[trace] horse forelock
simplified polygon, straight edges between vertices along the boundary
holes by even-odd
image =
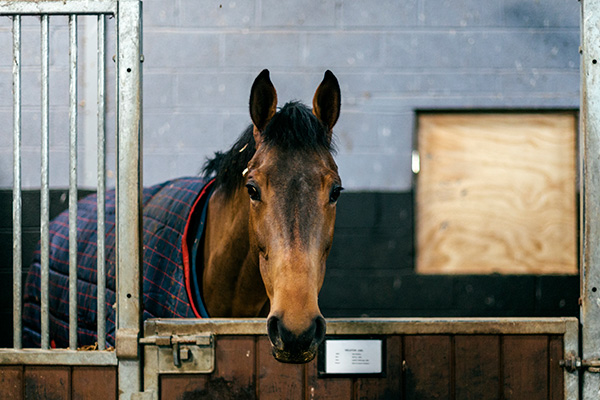
[[[286,151],[324,151],[335,154],[335,147],[327,132],[327,128],[315,117],[310,108],[300,102],[293,101],[285,104],[273,117],[266,127],[263,133],[263,145]],[[214,158],[208,159],[203,168],[203,177],[216,177],[216,186],[224,189],[228,194],[232,194],[245,180],[243,174],[256,151],[256,146],[253,134],[253,126],[250,124],[228,151],[215,153]]]
[[[333,152],[334,148],[330,140],[326,127],[317,118],[308,107],[300,102],[293,101],[285,104],[274,116],[266,127],[262,137],[264,143],[284,150],[305,150],[320,149]]]

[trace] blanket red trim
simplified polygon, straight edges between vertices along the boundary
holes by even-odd
[[[184,270],[185,284],[186,291],[189,299],[189,303],[197,319],[198,318],[202,318],[193,299],[192,290],[192,284],[190,255],[191,253],[187,243],[189,230],[190,228],[192,217],[195,213],[202,210],[197,210],[197,208],[202,207],[208,199],[206,198],[209,194],[214,183],[215,178],[205,185],[192,207],[188,217],[182,238],[182,254]],[[197,232],[193,232],[194,236]]]

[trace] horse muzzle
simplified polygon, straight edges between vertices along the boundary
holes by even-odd
[[[272,345],[273,356],[280,362],[289,363],[306,363],[312,361],[315,357],[319,346],[325,337],[326,327],[325,319],[320,315],[313,320],[308,329],[298,335],[287,329],[282,320],[276,316],[271,316],[267,322],[267,327],[268,335]]]

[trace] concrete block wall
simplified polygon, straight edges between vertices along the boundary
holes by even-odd
[[[366,0],[362,1],[334,0],[281,2],[273,0],[238,1],[148,0],[144,2],[144,183],[151,184],[182,175],[197,174],[207,156],[230,145],[249,122],[247,103],[252,80],[264,68],[269,68],[281,102],[296,99],[309,103],[326,69],[332,69],[342,85],[342,115],[335,129],[338,147],[337,158],[345,188],[356,191],[408,191],[412,184],[410,164],[416,109],[510,109],[577,108],[579,104],[579,25],[580,3],[575,0]],[[5,18],[0,25],[0,187],[11,187],[10,46],[10,21]],[[39,161],[24,162],[25,186],[36,186]],[[65,54],[64,29],[58,29],[52,38],[53,52]],[[52,146],[55,163],[65,156],[65,145],[59,141]],[[52,69],[64,69],[64,55],[53,54]],[[54,186],[67,184],[58,171],[51,179]],[[27,34],[35,35],[40,28],[31,26]],[[65,112],[64,107],[55,105],[56,112]],[[111,170],[114,156],[108,155]],[[28,119],[35,126],[35,115]],[[84,158],[91,153],[83,149]]]

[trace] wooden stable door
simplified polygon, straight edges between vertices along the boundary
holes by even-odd
[[[322,377],[318,376],[316,360],[306,365],[280,364],[271,356],[270,345],[266,337],[219,337],[217,341],[215,371],[211,374],[162,375],[160,379],[160,400],[198,399],[337,399],[341,400],[364,399],[489,399],[514,399],[543,400],[564,398],[563,371],[557,362],[563,357],[563,344],[561,336],[532,335],[393,335],[386,338],[385,374],[380,377]]]
[[[419,273],[468,274],[494,273],[509,274],[577,274],[576,139],[577,115],[570,112],[553,113],[487,113],[483,114],[463,113],[425,113],[418,117],[418,150],[420,158],[420,170],[417,177],[416,198],[417,228],[417,269]]]

